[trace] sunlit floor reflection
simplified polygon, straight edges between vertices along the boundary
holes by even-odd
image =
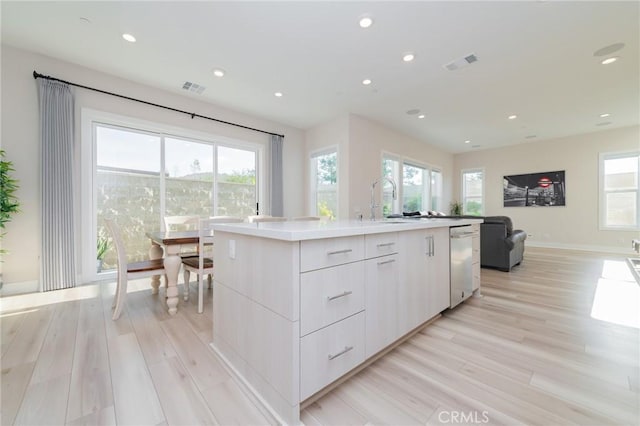
[[[591,314],[592,318],[621,325],[640,328],[640,287],[635,281],[629,269],[624,261],[605,261],[603,268],[602,278],[599,279],[594,297]]]

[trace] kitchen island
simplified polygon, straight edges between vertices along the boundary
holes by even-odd
[[[212,347],[229,368],[281,423],[299,424],[300,404],[426,323],[450,306],[450,279],[449,228],[467,225],[479,228],[482,219],[459,219],[414,219],[381,221],[293,222],[270,222],[247,224],[221,224],[215,226],[213,333]],[[476,281],[474,276],[474,291],[479,291],[479,272]]]

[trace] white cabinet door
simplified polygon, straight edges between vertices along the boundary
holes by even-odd
[[[398,301],[399,271],[398,254],[365,260],[365,289],[366,299],[365,306],[366,328],[366,358],[370,357],[400,337],[398,326],[398,314],[399,310]]]
[[[399,244],[401,248],[399,265],[400,279],[398,295],[398,302],[400,307],[398,320],[400,334],[406,333],[435,316],[449,306],[450,292],[449,227],[442,227],[423,230],[399,232]]]
[[[474,236],[472,238],[472,248],[473,246],[472,255],[473,283],[472,288],[474,292],[480,288],[480,284],[481,280],[480,275],[480,244],[481,246],[480,237],[480,224],[472,224],[472,231],[474,232]]]
[[[435,228],[428,231],[428,235],[432,238],[432,244],[430,256],[427,256],[427,262],[428,286],[426,294],[426,304],[427,308],[425,321],[433,317],[448,308],[450,304],[450,241],[448,228]]]
[[[429,235],[424,229],[414,231],[399,232],[400,257],[399,262],[399,272],[400,278],[398,292],[398,304],[399,308],[398,319],[399,334],[402,335],[410,331],[423,322],[426,315],[427,307],[426,303],[427,291],[429,284],[428,264],[430,249]]]

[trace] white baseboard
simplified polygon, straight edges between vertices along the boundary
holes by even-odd
[[[625,249],[621,247],[608,246],[581,245],[550,242],[546,242],[532,241],[527,239],[525,242],[525,254],[527,246],[528,247],[549,248],[558,249],[574,250],[596,252],[606,253],[623,254],[628,256],[636,253],[630,247]]]
[[[30,280],[32,281],[27,281],[8,283],[3,283],[2,287],[0,290],[0,296],[8,296],[29,293],[39,292],[39,280]]]

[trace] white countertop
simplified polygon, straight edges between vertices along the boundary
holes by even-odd
[[[366,220],[360,221],[356,220],[346,221],[297,221],[275,222],[214,224],[214,230],[235,233],[245,235],[289,241],[297,241],[371,234],[432,228],[460,226],[483,222],[482,218],[476,219],[463,218],[459,219],[443,218],[423,218],[419,219],[395,219],[372,221]]]

